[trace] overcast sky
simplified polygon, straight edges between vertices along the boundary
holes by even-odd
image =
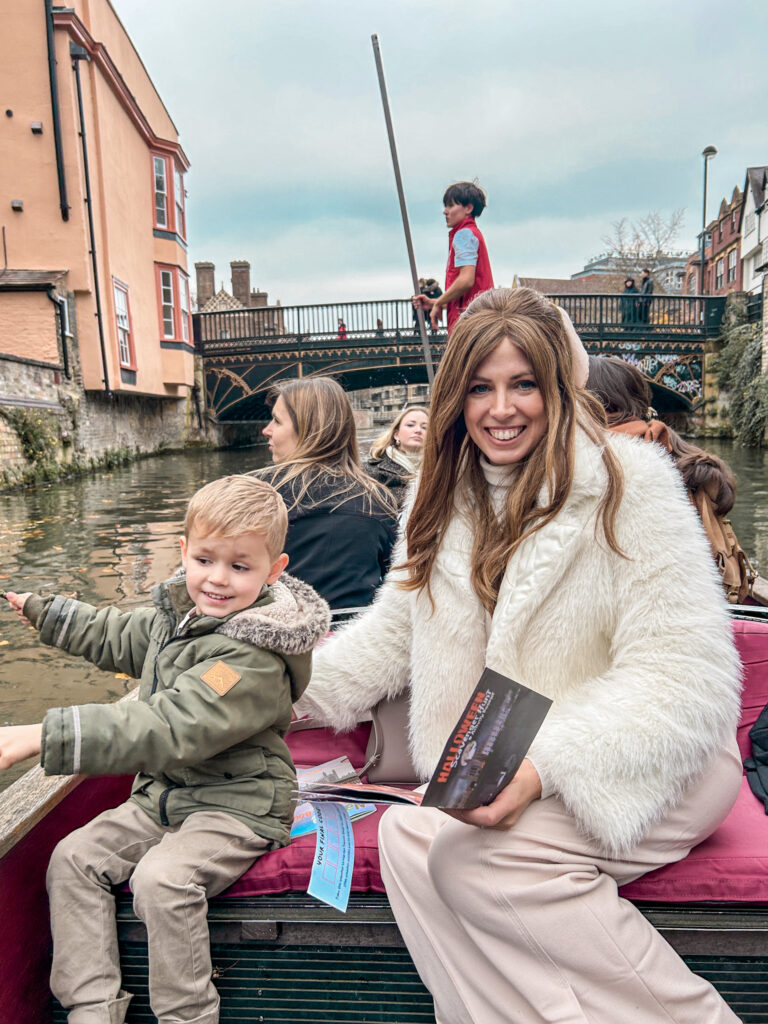
[[[440,198],[450,181],[477,177],[488,193],[489,205],[481,219],[497,284],[510,285],[514,276],[568,277],[604,248],[603,238],[615,220],[686,208],[679,249],[694,249],[701,220],[703,147],[714,144],[720,153],[709,165],[709,216],[744,178],[746,166],[768,163],[767,66],[768,1],[759,0],[642,0],[281,0],[112,0],[173,119],[192,165],[187,179],[190,271],[197,260],[215,261],[217,283],[229,287],[229,260],[250,259],[254,284],[285,304],[399,297],[412,289],[370,38],[379,35],[420,275],[443,278],[447,243]]]

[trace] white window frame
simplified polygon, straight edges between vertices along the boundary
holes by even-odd
[[[164,338],[176,338],[175,321],[175,291],[173,282],[174,274],[173,270],[160,268],[161,303],[163,331]],[[168,325],[170,321],[170,333],[168,330]],[[170,320],[168,313],[170,309]]]
[[[134,364],[132,353],[133,348],[132,343],[128,292],[128,288],[113,279],[113,288],[119,359],[122,368],[132,368]]]
[[[154,212],[155,223],[159,229],[169,229],[167,160],[163,156],[153,155]],[[157,201],[161,198],[162,202]],[[162,212],[162,220],[160,215]]]
[[[737,251],[734,247],[728,254],[727,275],[727,282],[730,283],[736,280],[737,266]]]
[[[179,294],[181,333],[182,339],[185,343],[189,343],[190,338],[189,321],[189,294],[188,279],[179,269],[178,273],[179,281],[179,286],[178,290]]]
[[[725,260],[722,256],[716,261],[715,272],[715,286],[717,290],[723,287],[724,280]]]
[[[184,182],[184,178],[182,173],[174,163],[173,172],[174,184],[175,220],[175,229],[177,234],[184,238],[186,237],[185,209]]]

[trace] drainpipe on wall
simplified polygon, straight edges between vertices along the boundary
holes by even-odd
[[[203,428],[203,424],[200,405],[200,389],[198,383],[195,382],[191,390],[192,392],[198,425],[199,430]]]
[[[67,200],[67,193],[61,137],[60,113],[56,72],[56,65],[54,31],[52,11],[52,0],[45,0],[46,27],[50,89],[52,114],[53,132],[57,170],[61,216],[64,221],[68,221],[70,207]]]
[[[98,272],[89,167],[81,82],[79,66],[82,59],[90,60],[87,51],[81,47],[70,43],[70,54],[75,75],[78,106],[81,145],[83,160],[86,196],[85,201],[88,213],[90,252],[94,282],[97,318],[105,389],[105,393],[108,398],[112,397],[108,373]]]

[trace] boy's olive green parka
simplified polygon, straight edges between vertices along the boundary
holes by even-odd
[[[83,657],[103,669],[140,678],[139,700],[51,709],[44,718],[41,761],[46,774],[116,775],[137,772],[130,797],[160,825],[180,825],[190,813],[203,810],[228,812],[278,847],[288,842],[296,774],[284,737],[291,719],[291,707],[309,683],[312,649],[329,628],[329,608],[310,587],[285,573],[273,586],[265,586],[253,606],[223,618],[194,615],[184,621],[192,607],[182,573],[152,589],[154,606],[125,613],[113,607],[101,609],[61,596],[44,599],[31,594],[22,612],[40,631],[42,642]]]

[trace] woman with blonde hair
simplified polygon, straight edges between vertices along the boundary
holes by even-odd
[[[337,611],[368,605],[387,570],[396,529],[396,505],[388,491],[373,480],[361,469],[353,412],[345,391],[330,377],[311,377],[280,382],[270,394],[272,418],[264,430],[275,467],[258,472],[278,490],[288,506],[289,524],[285,550],[289,556],[290,573],[311,585]]]
[[[617,886],[683,856],[722,822],[737,796],[743,772],[734,735],[739,712],[739,667],[724,601],[701,529],[664,451],[605,431],[598,402],[574,382],[574,354],[564,319],[544,296],[523,288],[490,290],[473,300],[452,333],[435,380],[419,484],[390,573],[373,606],[317,651],[310,686],[296,709],[347,729],[380,699],[410,689],[409,738],[413,762],[425,780],[433,772],[446,741],[485,665],[550,697],[554,703],[514,780],[487,806],[449,814],[433,808],[390,808],[382,818],[379,837],[382,872],[398,924],[443,1024],[527,1022],[734,1024],[738,1021],[709,983],[692,973],[641,914],[617,895]]]
[[[408,483],[415,476],[420,463],[428,420],[428,411],[420,406],[406,405],[387,429],[371,445],[369,457],[365,464],[365,468],[369,475],[390,490],[398,503],[402,505]]]

